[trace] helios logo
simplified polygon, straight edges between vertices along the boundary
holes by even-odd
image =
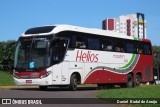
[[[98,62],[98,55],[100,54],[95,54],[90,51],[86,52],[83,52],[83,50],[78,50],[77,53],[76,57],[76,61],[89,62]]]

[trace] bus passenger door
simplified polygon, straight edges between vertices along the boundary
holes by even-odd
[[[52,75],[53,73],[52,78],[53,76],[53,84],[61,85],[62,83],[62,79],[65,79],[63,78],[64,72],[68,72],[67,71],[63,69],[66,65],[65,66],[64,60],[66,52],[66,49],[68,44],[68,40],[60,38],[59,39],[53,40],[51,43],[51,63],[53,66],[52,73],[53,71]],[[66,76],[66,73],[65,74]]]

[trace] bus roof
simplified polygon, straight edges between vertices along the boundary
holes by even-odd
[[[30,36],[35,36],[54,34],[64,31],[72,31],[85,33],[92,34],[100,35],[105,36],[114,37],[118,38],[131,39],[132,39],[133,41],[134,37],[125,35],[120,33],[110,31],[94,28],[88,28],[75,26],[69,25],[58,24],[54,25],[50,25],[38,27],[36,27],[29,29],[24,33],[22,35],[23,37]],[[47,28],[46,32],[39,31],[41,32],[39,33],[40,32],[34,33],[29,33],[29,30],[33,30],[33,28],[36,32],[38,30],[36,29],[41,29],[45,28],[45,30],[48,26],[49,30]]]

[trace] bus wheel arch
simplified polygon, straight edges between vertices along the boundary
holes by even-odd
[[[71,74],[70,79],[70,85],[69,86],[70,90],[75,91],[77,88],[77,84],[80,84],[81,82],[81,77],[79,73],[77,72],[75,72]]]

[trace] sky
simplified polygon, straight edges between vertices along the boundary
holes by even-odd
[[[66,24],[84,27],[91,28],[97,28],[101,29],[102,27],[102,20],[106,19],[107,18],[117,18],[121,15],[132,14],[139,12],[145,14],[145,18],[147,21],[147,38],[151,40],[153,45],[157,45],[160,46],[160,0],[0,0],[0,41],[15,40],[17,40],[21,34],[27,30],[29,28],[46,25],[55,24]]]

